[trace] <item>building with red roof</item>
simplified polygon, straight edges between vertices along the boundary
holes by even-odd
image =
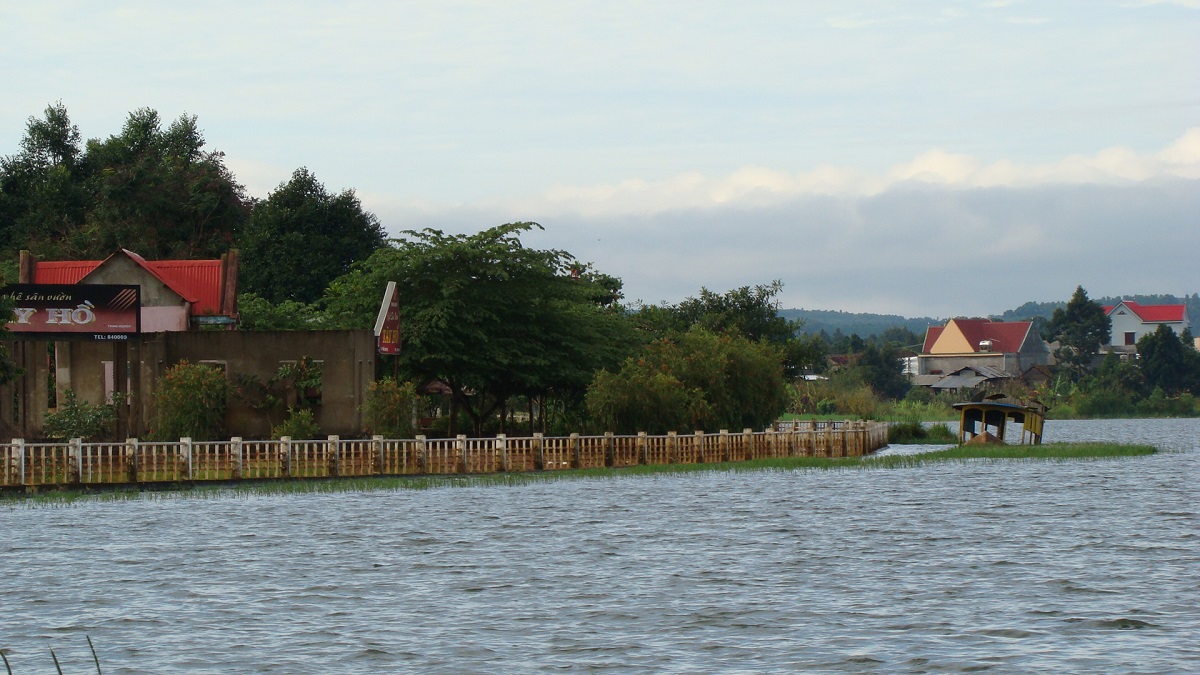
[[[1143,336],[1154,332],[1160,324],[1170,327],[1178,334],[1182,334],[1189,326],[1186,304],[1143,305],[1127,300],[1123,300],[1117,304],[1103,307],[1111,322],[1111,345],[1121,351],[1135,351],[1137,341]]]
[[[944,326],[929,326],[918,362],[915,380],[918,384],[931,385],[950,374],[969,368],[982,372],[1018,377],[1031,368],[1051,363],[1051,350],[1037,333],[1030,321],[1000,322],[984,319],[954,318]]]
[[[218,260],[176,260],[148,261],[132,251],[123,249],[101,261],[40,261],[26,251],[22,252],[20,262],[20,282],[36,284],[133,284],[141,287],[141,331],[145,333],[188,331],[203,323],[233,323],[237,317],[237,253],[231,251]]]

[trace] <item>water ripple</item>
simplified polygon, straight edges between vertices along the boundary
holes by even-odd
[[[12,508],[0,512],[0,642],[17,672],[46,672],[52,646],[69,672],[89,672],[86,636],[93,638],[106,672],[217,672],[328,673],[599,670],[900,672],[971,671],[1179,672],[1200,670],[1200,539],[1197,526],[1200,425],[1194,419],[1133,422],[1050,422],[1047,437],[1107,438],[1160,444],[1183,452],[1101,462],[963,462],[891,470],[722,473],[569,481],[520,486],[338,494],[88,502],[62,509]]]

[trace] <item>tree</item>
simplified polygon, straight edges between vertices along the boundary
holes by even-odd
[[[721,294],[702,288],[698,297],[690,297],[676,305],[639,307],[638,322],[656,337],[686,333],[693,325],[715,333],[735,332],[751,339],[781,344],[792,338],[800,323],[779,316],[776,297],[782,289],[782,282],[777,280],[768,284],[741,287]]]
[[[894,345],[885,343],[881,347],[873,341],[865,345],[858,357],[857,367],[861,374],[863,382],[871,387],[878,395],[894,399],[902,398],[907,392],[911,385],[903,373],[903,364]]]
[[[695,326],[684,334],[650,343],[639,356],[627,358],[617,372],[598,372],[587,393],[587,406],[594,425],[607,431],[660,433],[671,430],[685,432],[696,430],[761,428],[773,421],[787,406],[787,388],[783,376],[783,354],[781,349],[764,341],[754,341],[732,331],[720,334]]]
[[[295,170],[289,181],[281,184],[263,201],[254,206],[249,222],[238,242],[241,257],[240,274],[241,288],[274,303],[289,301],[309,303],[318,299],[332,280],[348,272],[352,264],[365,259],[386,244],[385,234],[375,215],[363,209],[360,201],[351,189],[332,195],[306,167]]]
[[[519,239],[522,233],[541,226],[528,222],[502,225],[471,235],[448,235],[436,230],[405,231],[394,247],[381,248],[331,284],[324,299],[328,320],[342,327],[372,326],[387,281],[396,281],[400,297],[403,345],[398,364],[408,378],[418,382],[440,379],[451,389],[454,404],[466,412],[479,432],[485,420],[504,408],[513,395],[539,399],[549,396],[581,398],[596,369],[614,366],[630,352],[634,343],[633,328],[621,312],[601,301],[611,295],[613,278],[599,275],[564,251],[526,248]]]
[[[1100,304],[1090,300],[1082,286],[1078,286],[1071,299],[1064,309],[1055,309],[1048,326],[1048,332],[1052,340],[1056,340],[1061,344],[1055,355],[1060,363],[1071,367],[1078,371],[1086,370],[1092,363],[1102,346],[1109,342],[1111,334],[1111,323]]]
[[[30,116],[18,154],[0,158],[0,245],[7,252],[48,237],[64,238],[84,220],[88,201],[83,180],[82,145],[79,129],[71,122],[65,106],[60,102],[46,107],[44,120]]]
[[[1200,368],[1197,362],[1200,358],[1195,351],[1185,346],[1176,333],[1165,325],[1159,324],[1154,332],[1143,336],[1137,342],[1138,362],[1141,368],[1147,389],[1161,388],[1167,395],[1175,395],[1187,390],[1195,389]]]
[[[244,192],[224,164],[223,153],[207,151],[195,116],[182,115],[164,130],[158,113],[148,107],[131,112],[120,133],[105,140],[94,139],[81,146],[79,129],[71,123],[65,107],[60,103],[47,107],[44,119],[30,118],[20,152],[0,162],[0,243],[5,249],[28,248],[41,257],[104,258],[118,248],[130,248],[150,258],[191,257],[215,257],[228,249],[249,213]]]

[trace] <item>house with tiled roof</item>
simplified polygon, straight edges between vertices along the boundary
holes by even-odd
[[[944,326],[929,326],[921,353],[918,357],[917,372],[914,383],[931,386],[954,373],[961,373],[964,368],[971,368],[976,375],[983,373],[993,380],[999,377],[1018,377],[1031,368],[1051,363],[1051,351],[1029,321],[999,322],[986,319],[954,318]]]
[[[40,261],[26,251],[22,252],[20,260],[20,282],[32,284],[113,284],[138,285],[141,289],[141,333],[171,332],[192,330],[202,323],[233,323],[237,316],[237,254],[234,250],[215,260],[174,260],[148,261],[132,251],[124,249],[99,261]]]
[[[1160,324],[1168,326],[1180,336],[1189,326],[1186,304],[1142,305],[1133,301],[1123,300],[1117,304],[1103,307],[1111,322],[1111,345],[1118,351],[1135,351],[1137,341],[1143,336],[1154,332]]]

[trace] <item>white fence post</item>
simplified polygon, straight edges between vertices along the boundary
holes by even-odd
[[[193,462],[192,457],[193,452],[192,441],[191,437],[182,437],[180,440],[182,450],[186,458],[187,480],[191,481],[193,476],[192,467]]]

